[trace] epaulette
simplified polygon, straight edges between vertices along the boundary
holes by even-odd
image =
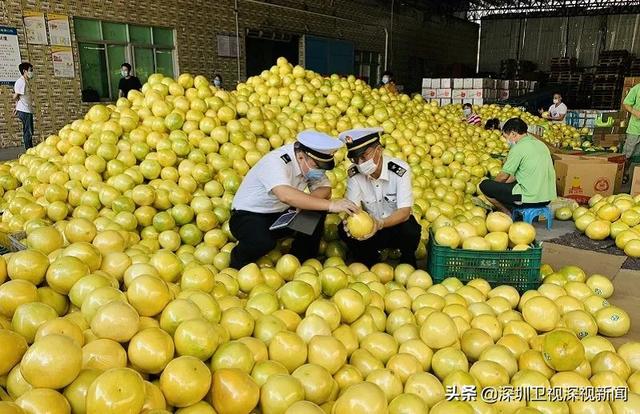
[[[285,162],[283,163],[287,164],[291,162],[291,158],[288,154],[284,154],[279,157]]]
[[[353,177],[354,176],[358,173],[357,166],[354,164],[352,164],[347,171],[349,177]]]
[[[388,164],[388,169],[397,175],[401,177],[405,174],[407,170],[393,161],[389,161]]]

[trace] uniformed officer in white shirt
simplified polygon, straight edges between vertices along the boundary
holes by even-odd
[[[233,200],[230,227],[231,232],[238,241],[231,253],[231,267],[238,269],[249,263],[254,262],[274,248],[277,240],[292,233],[288,229],[270,230],[271,225],[285,212],[291,208],[335,213],[344,212],[351,214],[360,209],[352,202],[345,199],[330,200],[331,194],[331,185],[324,172],[334,168],[334,153],[343,146],[342,142],[321,132],[307,130],[298,134],[297,142],[283,146],[268,153],[254,165],[243,180]],[[323,215],[313,234],[309,236],[297,232],[290,252],[302,261],[317,255],[322,233],[325,215]]]
[[[362,239],[356,239],[348,233],[345,226],[340,226],[340,233],[354,259],[368,266],[375,264],[379,257],[379,251],[385,248],[398,248],[402,252],[401,261],[415,266],[415,252],[419,242],[421,231],[420,226],[412,214],[413,198],[410,166],[402,160],[384,155],[380,140],[381,128],[361,128],[343,132],[338,136],[347,146],[349,158],[354,164],[348,169],[347,198],[365,210],[374,218],[376,225],[373,232]]]

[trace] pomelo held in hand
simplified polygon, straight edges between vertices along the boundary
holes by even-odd
[[[346,219],[347,228],[350,234],[355,238],[359,239],[364,237],[372,233],[375,227],[375,223],[372,217],[365,211],[361,211],[357,213],[350,216]]]

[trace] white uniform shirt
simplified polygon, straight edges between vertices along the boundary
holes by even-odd
[[[241,210],[259,213],[276,213],[285,211],[289,206],[281,202],[271,190],[275,187],[281,185],[287,185],[302,191],[308,188],[312,191],[320,187],[330,187],[330,182],[325,176],[323,180],[313,182],[309,182],[303,175],[295,157],[294,144],[288,144],[267,154],[254,165],[245,177],[233,199],[232,208],[236,210]]]
[[[26,80],[21,76],[15,83],[14,88],[14,92],[20,95],[16,104],[16,110],[22,112],[33,113],[31,97],[30,86]]]
[[[549,109],[549,112],[552,118],[556,118],[562,115],[566,115],[568,110],[567,106],[563,103],[562,102],[558,105],[552,104]],[[565,122],[564,118],[563,120],[555,120],[552,122],[557,123],[565,123]]]
[[[396,158],[383,156],[382,160],[383,164],[380,177],[376,179],[358,172],[355,165],[350,166],[346,198],[358,205],[362,205],[363,209],[377,219],[383,219],[389,216],[399,208],[413,207],[412,177],[409,165],[403,161]]]

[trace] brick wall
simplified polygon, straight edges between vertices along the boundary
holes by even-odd
[[[235,58],[217,58],[216,34],[235,34],[234,0],[173,0],[160,0],[137,2],[122,0],[1,0],[0,5],[0,25],[18,28],[22,59],[34,63],[36,73],[33,83],[35,107],[36,142],[55,132],[71,120],[82,117],[90,105],[81,103],[81,89],[78,51],[73,26],[73,16],[121,22],[170,27],[175,28],[179,71],[205,75],[210,78],[216,73],[221,73],[227,86],[231,88],[237,79],[237,62]],[[244,42],[242,37],[246,29],[269,29],[305,35],[310,34],[349,40],[353,42],[356,50],[366,50],[384,53],[385,36],[383,27],[389,25],[389,11],[372,0],[278,0],[269,2],[295,9],[304,9],[315,14],[239,0],[239,20],[241,39],[241,73],[244,78]],[[407,8],[395,14],[389,61],[399,83],[405,84],[410,90],[415,90],[423,73],[441,71],[454,62],[475,67],[477,36],[477,25],[454,18],[434,18]],[[70,18],[76,75],[74,79],[54,78],[49,45],[26,45],[22,15],[27,10],[67,14]],[[12,88],[0,85],[0,147],[21,146],[20,124],[12,115],[14,105],[11,98]],[[415,58],[423,58],[422,68],[415,68]],[[325,14],[355,21],[351,22],[318,15]],[[301,45],[300,62],[304,61],[304,49]]]

